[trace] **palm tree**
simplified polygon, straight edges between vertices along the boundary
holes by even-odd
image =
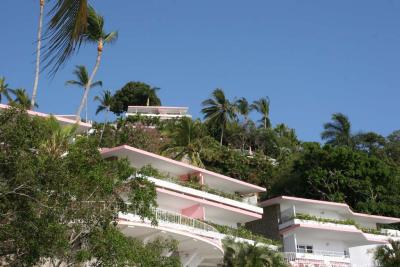
[[[149,87],[151,88],[146,88],[143,93],[144,93],[144,94],[147,98],[146,102],[146,106],[150,106],[150,101],[151,97],[153,99],[158,98],[157,95],[156,91],[160,90],[160,88],[156,87]]]
[[[163,154],[171,157],[177,160],[188,160],[190,164],[200,167],[204,167],[200,154],[203,148],[203,143],[204,131],[203,126],[199,120],[194,121],[189,118],[182,118],[178,124],[174,124],[172,130],[168,131],[168,128],[165,132],[165,135],[169,137],[172,141],[167,144],[162,149]]]
[[[111,106],[113,102],[113,97],[111,91],[107,90],[105,90],[102,95],[101,97],[97,96],[95,96],[94,100],[99,102],[100,103],[96,111],[96,115],[103,111],[105,111],[105,119],[102,132],[101,131],[100,139],[100,143],[105,129],[106,123],[107,125],[108,114],[110,110]]]
[[[347,116],[341,113],[334,113],[331,118],[332,122],[324,123],[324,130],[321,134],[321,138],[326,141],[327,144],[338,146],[348,146],[353,147],[353,137],[351,131],[351,124]]]
[[[0,104],[2,100],[2,96],[6,97],[9,102],[12,101],[11,96],[10,98],[10,94],[12,91],[13,90],[9,88],[7,83],[5,81],[5,77],[0,77]]]
[[[104,30],[104,18],[98,14],[96,12],[93,8],[89,7],[88,14],[88,24],[87,31],[85,35],[85,40],[88,42],[97,43],[97,56],[95,66],[90,76],[86,85],[85,86],[85,90],[79,107],[76,116],[76,122],[78,123],[80,120],[80,116],[85,103],[93,80],[99,67],[103,50],[104,44],[111,43],[117,40],[118,33],[114,31],[115,32],[105,33]]]
[[[264,129],[269,128],[271,125],[269,117],[270,105],[270,101],[268,97],[263,97],[265,98],[261,98],[258,100],[253,102],[252,106],[251,104],[251,109],[254,110],[255,110],[261,114],[262,116],[263,125]]]
[[[66,82],[66,85],[72,85],[80,87],[84,89],[84,91],[89,82],[89,78],[88,73],[86,67],[82,65],[78,65],[73,72],[76,78],[76,80],[70,80]],[[90,86],[90,88],[93,88],[98,86],[102,86],[102,81],[95,81],[97,82],[93,82]],[[85,116],[86,122],[88,119],[88,106],[87,99],[86,97],[85,108]]]
[[[288,265],[285,264],[281,255],[271,250],[265,245],[251,244],[244,242],[236,242],[232,237],[227,239],[223,240],[224,254],[223,262],[222,266],[227,267],[285,267]]]
[[[221,128],[220,144],[221,146],[223,141],[224,131],[226,129],[227,123],[231,121],[236,118],[235,107],[226,97],[222,89],[217,88],[213,91],[212,96],[213,98],[208,99],[202,102],[202,104],[204,107],[201,112],[204,113],[204,117],[206,121],[211,123]]]
[[[400,266],[400,240],[395,241],[395,240],[390,239],[388,245],[383,245],[378,247],[375,252],[374,257],[378,266],[381,267],[396,267]]]
[[[247,124],[248,118],[250,111],[250,106],[246,98],[243,97],[234,102],[238,111],[244,118],[244,123]]]
[[[35,75],[34,84],[31,102],[31,109],[34,109],[35,105],[35,103],[38,87],[39,80],[40,64],[41,47],[41,43],[42,37],[41,38],[42,33],[43,17],[45,0],[39,0],[40,9],[39,18],[39,23],[37,37],[36,59],[36,64]]]
[[[29,95],[25,89],[20,88],[18,89],[12,90],[13,95],[14,93],[15,98],[12,102],[17,104],[21,106],[26,109],[30,109],[31,105],[31,100],[29,96]],[[35,103],[35,107],[38,107],[37,103]]]
[[[55,75],[60,66],[62,66],[83,42],[88,26],[88,17],[89,9],[88,0],[56,0],[50,12],[51,17],[49,22],[46,36],[47,42],[44,58],[47,62],[46,67],[51,67],[50,72]]]

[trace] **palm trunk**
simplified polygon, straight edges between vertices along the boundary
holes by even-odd
[[[107,108],[105,116],[105,120],[102,131],[100,137],[100,143],[101,145],[102,136],[103,138],[103,133],[104,133],[108,118],[108,112],[109,112]]]
[[[150,103],[150,98],[148,96],[146,104],[148,107]]]
[[[84,94],[82,98],[81,102],[76,115],[76,123],[79,123],[81,118],[81,113],[88,97],[88,95],[91,85],[92,82],[99,67],[101,59],[103,45],[103,41],[101,40],[99,40],[98,47],[98,52],[95,66],[91,74],[88,82],[85,87]]]
[[[40,2],[40,9],[39,24],[37,36],[36,60],[36,64],[35,77],[33,90],[30,108],[33,110],[35,107],[35,102],[37,94],[39,80],[40,64],[41,44],[41,38],[43,21],[44,5],[44,0],[39,0]]]
[[[264,129],[268,128],[267,127],[267,118],[268,117],[264,116]]]
[[[220,145],[222,146],[224,131],[224,125],[221,129]]]

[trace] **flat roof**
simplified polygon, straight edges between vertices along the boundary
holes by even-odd
[[[181,107],[163,106],[128,106],[127,113],[140,111],[153,112],[159,112],[163,114],[167,114],[168,112],[181,113],[187,113],[187,112],[189,108],[187,107]]]
[[[74,117],[75,119],[75,115],[56,115],[39,112],[36,111],[26,110],[27,114],[31,116],[37,116],[45,118],[52,116],[62,125],[72,125],[76,124],[75,120],[66,117]],[[92,126],[91,124],[83,122],[79,122],[78,125],[79,125],[78,130],[80,131],[84,131],[89,130]],[[5,110],[10,108],[11,106],[10,105],[0,104],[0,110]]]
[[[377,223],[383,223],[387,224],[400,222],[400,218],[390,217],[377,215],[373,215],[361,213],[354,212],[347,203],[343,203],[335,202],[318,200],[303,198],[288,196],[280,196],[273,198],[261,202],[258,204],[262,207],[270,206],[275,204],[288,203],[299,203],[313,205],[318,205],[335,208],[335,210],[339,209],[352,216],[359,219],[363,219],[372,220]]]
[[[138,167],[141,167],[149,164],[155,168],[177,176],[193,173],[201,173],[203,176],[206,184],[213,188],[217,188],[227,192],[253,193],[266,191],[265,188],[255,185],[236,179],[188,164],[165,157],[126,145],[122,145],[114,148],[105,148],[101,149],[101,152],[104,157],[117,156],[122,157],[126,157],[131,161],[136,163]]]

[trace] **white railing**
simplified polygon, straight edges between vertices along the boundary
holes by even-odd
[[[219,233],[218,232],[214,227],[201,221],[181,214],[168,211],[160,209],[154,209],[154,211],[155,217],[157,221],[165,222],[169,223],[182,225],[206,231],[215,232]],[[138,214],[132,213],[136,216]]]
[[[316,255],[332,257],[349,258],[349,254],[341,251],[335,251],[317,250],[313,250],[313,252],[312,253],[308,253],[303,250],[299,249],[297,249],[297,253],[308,254],[312,255]]]
[[[285,262],[291,264],[295,263],[310,264],[312,266],[318,262],[325,262],[323,263],[329,262],[332,264],[327,266],[350,266],[350,260],[349,255],[341,252],[333,251],[314,251],[317,253],[309,253],[287,252],[282,253]],[[317,265],[320,266],[322,265]]]

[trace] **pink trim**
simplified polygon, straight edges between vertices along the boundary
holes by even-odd
[[[295,224],[281,230],[278,232],[282,235],[293,230],[297,228],[307,228],[311,229],[324,230],[340,232],[356,233],[360,234],[368,241],[380,243],[385,244],[387,243],[387,241],[376,239],[368,234],[365,233],[358,229],[354,228],[355,229],[340,227],[335,227],[312,224],[299,223],[301,224]]]
[[[43,113],[35,111],[27,110],[27,112],[29,115],[42,117],[46,118],[52,116],[53,116],[59,121],[64,122],[70,124],[75,124],[75,121],[67,118],[61,117],[59,115],[55,115]],[[77,123],[81,126],[91,128],[92,126],[91,124],[82,122]],[[9,109],[10,107],[9,105],[1,104],[0,105],[0,109]]]
[[[256,213],[252,212],[243,210],[239,208],[234,207],[219,203],[214,202],[207,200],[195,197],[172,191],[162,188],[156,188],[157,192],[158,192],[185,199],[193,201],[202,204],[212,206],[223,209],[242,214],[244,215],[253,217],[257,219],[261,219],[263,215]]]
[[[260,207],[269,206],[275,204],[280,204],[284,200],[295,201],[312,204],[317,204],[326,205],[344,208],[352,215],[358,217],[362,217],[374,219],[380,219],[390,221],[390,223],[395,223],[400,222],[400,218],[388,217],[384,216],[374,215],[365,214],[354,212],[351,209],[347,204],[343,203],[332,202],[326,201],[317,200],[302,198],[287,196],[277,196],[279,197],[272,198],[267,200],[260,203],[259,204]]]
[[[205,220],[205,216],[204,207],[198,204],[191,206],[187,208],[181,210],[181,214],[186,216],[189,217],[196,219]]]
[[[219,178],[238,184],[257,190],[256,192],[263,192],[267,190],[262,187],[258,186],[245,182],[220,174],[204,169],[197,167],[178,161],[173,160],[156,154],[139,149],[126,145],[116,147],[112,148],[106,148],[101,150],[101,153],[104,155],[122,150],[126,150],[134,152],[145,155],[150,157],[177,165],[183,167],[191,169],[195,172],[199,172],[213,176]]]

